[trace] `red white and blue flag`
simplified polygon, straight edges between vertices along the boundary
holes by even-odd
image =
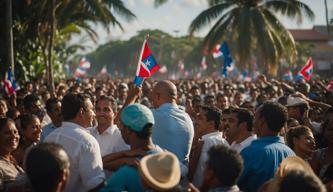
[[[221,44],[220,46],[219,44],[215,46],[212,51],[213,58],[215,58],[215,59],[222,56],[223,54],[220,48],[221,48]]]
[[[83,76],[87,74],[88,69],[90,69],[91,65],[91,64],[84,56],[80,61],[79,65],[76,70],[74,74],[75,77],[78,77]]]
[[[223,73],[224,76],[227,77],[227,68],[229,68],[230,67],[233,60],[231,56],[231,54],[227,44],[227,42],[223,42],[222,45],[217,45],[212,51],[213,57],[216,58],[217,58],[223,55],[224,56]]]
[[[4,85],[2,86],[4,86],[4,90],[7,96],[10,96],[18,90],[21,88],[17,85],[12,73],[12,70],[10,69],[8,69],[7,73],[5,75]]]
[[[149,77],[160,68],[160,66],[156,61],[152,54],[148,45],[148,43],[146,39],[143,44],[139,60],[135,78],[134,83],[136,86],[140,86],[142,83],[145,77]]]
[[[313,73],[313,65],[312,58],[310,57],[307,62],[305,66],[301,69],[298,75],[301,76],[308,81],[309,81]]]

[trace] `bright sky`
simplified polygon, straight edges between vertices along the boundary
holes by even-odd
[[[116,16],[120,21],[124,29],[123,33],[119,28],[110,27],[110,31],[109,35],[101,26],[96,26],[99,37],[98,44],[103,44],[112,39],[119,39],[126,40],[135,35],[138,30],[147,29],[159,29],[173,35],[183,36],[187,34],[188,28],[192,20],[200,13],[207,8],[206,0],[170,0],[165,4],[155,9],[153,5],[154,0],[122,0],[126,5],[137,17],[133,22],[127,22],[117,15]],[[321,25],[325,24],[325,17],[324,0],[301,0],[310,7],[316,15],[315,19],[313,22],[307,19],[305,19],[301,25],[297,24],[296,22],[286,18],[281,18],[282,23],[288,28],[312,28],[313,25]],[[77,42],[89,46],[88,50],[95,49],[98,45],[95,44],[85,36],[73,37],[73,42]],[[329,14],[332,19],[333,16],[333,0],[327,0],[330,12]],[[208,28],[201,30],[197,35],[199,36],[203,36],[208,32]]]

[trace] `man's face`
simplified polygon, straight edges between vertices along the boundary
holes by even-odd
[[[238,122],[237,114],[235,113],[231,113],[228,119],[227,118],[226,132],[226,136],[228,139],[228,140],[232,141],[236,140],[240,133],[239,120]]]
[[[52,109],[49,113],[48,111],[48,114],[52,120],[53,121],[59,122],[62,121],[61,105],[61,102],[58,102],[52,105]]]
[[[222,131],[226,131],[227,127],[228,119],[229,119],[231,114],[222,113],[224,114],[222,114],[221,125],[221,129]]]
[[[96,108],[96,115],[98,124],[107,124],[113,122],[114,114],[113,110],[112,109],[112,103],[107,100],[100,100],[97,104],[95,108]]]
[[[83,114],[83,126],[84,128],[91,127],[92,125],[93,119],[95,115],[93,108],[94,110],[94,108],[90,100],[91,99],[86,99],[85,102],[85,107]]]
[[[199,135],[202,135],[204,132],[207,126],[208,121],[207,121],[206,117],[206,113],[208,112],[204,111],[206,110],[200,109],[200,112],[196,120],[198,132]]]
[[[293,118],[299,121],[301,120],[301,116],[300,111],[298,107],[287,107],[288,112],[288,116],[289,118]]]
[[[225,96],[221,97],[220,96],[217,100],[217,103],[218,107],[222,110],[229,107],[229,101],[227,97]]]
[[[41,110],[42,110],[42,105],[40,101],[41,100],[37,100],[35,101],[31,104],[30,111],[31,113],[38,116],[39,115]]]

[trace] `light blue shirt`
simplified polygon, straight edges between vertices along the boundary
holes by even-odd
[[[295,154],[285,143],[283,138],[278,136],[266,136],[253,141],[250,146],[246,147],[241,151],[241,155],[244,160],[244,169],[240,178],[238,182],[239,186],[242,191],[250,192],[254,192],[258,190],[260,186],[273,177],[275,173],[283,159],[289,156],[295,156]]]
[[[187,166],[192,143],[193,139],[194,133],[193,123],[190,117],[185,111],[180,109],[177,105],[170,103],[165,103],[158,108],[152,110],[154,116],[155,122],[152,133],[153,142],[158,145],[162,148],[174,153],[182,164]]]
[[[58,128],[52,123],[50,123],[46,125],[42,128],[41,138],[41,142],[43,142],[46,137],[53,131]]]

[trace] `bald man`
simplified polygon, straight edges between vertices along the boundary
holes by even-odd
[[[188,172],[188,165],[189,155],[193,139],[194,133],[193,123],[189,115],[177,105],[177,88],[171,81],[165,80],[157,83],[153,88],[151,98],[153,106],[152,112],[153,112],[155,123],[153,127],[152,134],[153,142],[158,145],[162,148],[167,150],[175,154],[178,158],[181,163],[182,176],[185,177]],[[142,91],[140,87],[133,87],[128,91],[128,96],[124,105],[125,106],[133,103],[139,98]]]
[[[177,156],[179,160],[182,164],[182,174],[184,177],[187,173],[187,169],[188,161],[194,134],[194,130],[192,121],[190,117],[184,110],[180,109],[176,102],[177,100],[177,88],[171,81],[165,80],[157,83],[154,87],[152,93],[152,103],[154,108],[152,111],[154,116],[155,122],[152,134],[153,142],[163,148],[173,153]]]

